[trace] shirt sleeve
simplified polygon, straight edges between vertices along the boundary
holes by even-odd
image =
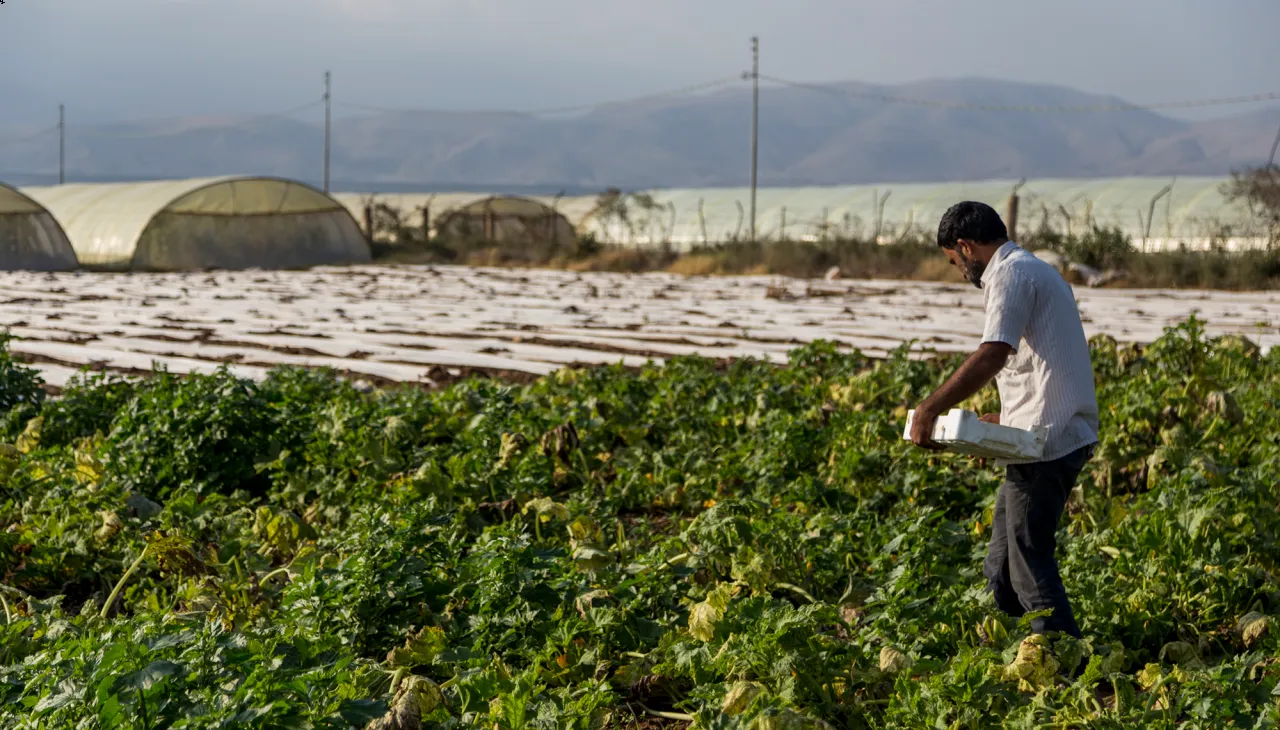
[[[1003,343],[1017,350],[1025,334],[1035,303],[1035,289],[1031,279],[1014,270],[992,282],[986,303],[986,315],[982,343],[998,342]]]

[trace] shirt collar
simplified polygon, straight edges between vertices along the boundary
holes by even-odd
[[[980,279],[984,286],[989,282],[997,265],[1017,248],[1017,244],[1012,241],[1008,241],[999,248],[997,250],[988,263]]]

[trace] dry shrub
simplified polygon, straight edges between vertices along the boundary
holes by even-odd
[[[950,263],[948,259],[940,251],[936,256],[922,259],[916,264],[915,269],[910,278],[923,281],[963,283],[964,279],[958,269]]]
[[[489,267],[501,266],[506,263],[505,259],[501,252],[498,248],[494,247],[471,252],[467,255],[466,260],[468,266]]]
[[[376,242],[373,247],[376,261],[391,264],[465,264],[477,266],[542,267],[582,272],[638,273],[660,271],[687,276],[744,275],[776,275],[817,279],[834,264],[840,267],[844,279],[914,280],[963,284],[964,278],[930,239],[906,239],[898,243],[882,245],[862,240],[743,242],[702,245],[680,255],[667,247],[641,247],[601,244],[586,237],[572,246],[434,239],[404,243]],[[1207,251],[1176,250],[1150,253],[1134,252],[1128,239],[1117,231],[1099,230],[1076,236],[1047,233],[1033,234],[1024,243],[1028,249],[1049,248],[1073,260],[1105,270],[1114,269],[1128,276],[1108,283],[1109,287],[1196,288],[1235,290],[1262,290],[1280,287],[1280,250],[1232,252],[1217,248]],[[1068,271],[1064,276],[1075,285],[1085,284],[1080,276]]]
[[[666,268],[667,272],[679,275],[690,276],[705,276],[723,273],[722,261],[718,256],[711,254],[689,254],[679,258]]]
[[[569,262],[565,268],[571,271],[582,272],[611,272],[636,273],[660,269],[665,265],[664,256],[661,251],[619,247],[609,248],[584,258]]]
[[[765,298],[786,301],[792,300],[796,298],[785,286],[771,285],[766,288]]]

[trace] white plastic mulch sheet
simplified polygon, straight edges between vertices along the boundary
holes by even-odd
[[[260,378],[274,365],[329,367],[376,381],[428,381],[443,368],[454,375],[463,369],[544,374],[564,365],[616,363],[633,366],[691,353],[716,358],[752,357],[785,363],[787,350],[821,338],[880,357],[910,339],[916,353],[966,351],[977,345],[983,321],[981,292],[971,287],[913,282],[861,281],[812,282],[773,277],[687,278],[664,274],[636,275],[438,267],[363,267],[293,270],[171,274],[110,274],[0,272],[0,325],[18,338],[9,347],[43,371],[49,384],[60,385],[82,367],[130,373],[161,366],[173,372],[206,372],[225,364],[247,377]],[[1280,293],[1078,289],[1077,296],[1088,334],[1106,333],[1122,341],[1148,342],[1195,311],[1210,334],[1241,333],[1268,349],[1280,339]]]

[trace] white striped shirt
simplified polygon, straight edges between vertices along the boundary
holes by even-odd
[[[981,278],[985,296],[986,318],[982,342],[1002,342],[1016,349],[996,379],[1001,402],[1001,424],[1022,429],[1045,428],[1047,432],[1042,461],[1051,461],[1098,442],[1098,409],[1089,348],[1072,289],[1055,268],[1010,241],[996,251]]]

